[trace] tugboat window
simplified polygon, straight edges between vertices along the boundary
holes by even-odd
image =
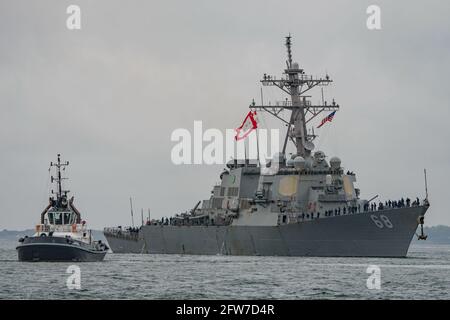
[[[54,215],[54,224],[59,225],[63,224],[62,223],[62,214],[57,212],[55,212]]]
[[[49,212],[48,214],[48,218],[49,224],[54,224],[54,219],[53,212]]]
[[[65,214],[64,212],[64,224],[71,224],[72,222],[72,216],[70,212],[66,212]]]

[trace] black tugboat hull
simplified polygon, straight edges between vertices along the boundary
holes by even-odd
[[[36,262],[40,261],[45,262],[54,262],[58,261],[63,262],[94,262],[103,260],[107,252],[106,250],[93,250],[86,246],[75,244],[64,243],[57,238],[48,237],[43,239],[37,238],[28,238],[26,242],[21,244],[17,247],[18,257],[19,261],[25,261]]]

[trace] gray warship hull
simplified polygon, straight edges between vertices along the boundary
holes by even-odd
[[[420,217],[424,215],[428,206],[417,206],[376,211],[371,211],[340,216],[314,219],[297,223],[275,226],[181,226],[159,225],[143,226],[136,238],[122,237],[105,231],[105,235],[113,252],[118,253],[183,254],[212,255],[246,255],[269,256],[316,256],[339,257],[405,257],[418,226]]]

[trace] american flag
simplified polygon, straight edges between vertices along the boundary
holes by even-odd
[[[328,116],[323,119],[322,120],[319,126],[316,127],[319,128],[325,124],[326,122],[330,122],[332,121],[334,116],[336,112],[337,111],[333,111],[333,112],[328,115]]]

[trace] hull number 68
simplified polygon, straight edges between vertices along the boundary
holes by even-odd
[[[393,228],[393,224],[392,223],[387,216],[383,215],[381,215],[378,217],[375,215],[371,215],[370,217],[376,226],[381,229],[385,227],[390,229]]]

